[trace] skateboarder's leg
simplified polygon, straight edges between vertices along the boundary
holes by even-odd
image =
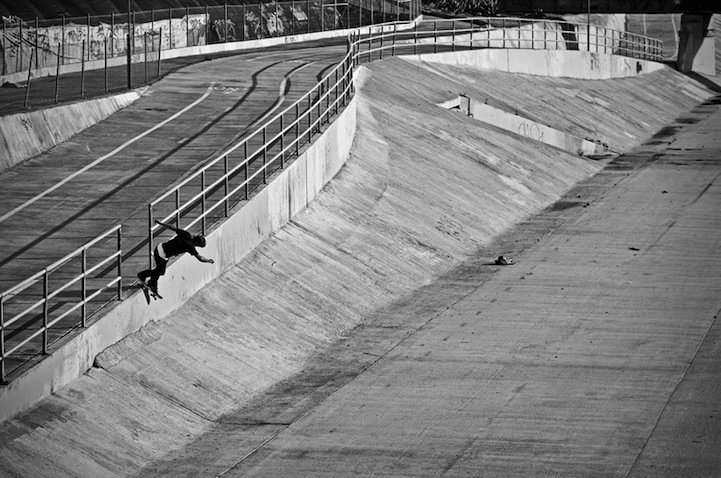
[[[156,262],[156,267],[151,271],[150,278],[148,282],[148,286],[152,290],[157,294],[158,288],[158,281],[159,277],[164,275],[166,271],[167,264],[167,260],[160,257],[156,254],[155,260]]]

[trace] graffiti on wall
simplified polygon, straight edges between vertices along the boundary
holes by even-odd
[[[7,74],[39,68],[66,64],[84,61],[102,60],[107,57],[125,56],[127,52],[127,24],[109,24],[87,25],[71,23],[61,25],[37,28],[23,25],[4,16],[4,28],[0,35],[0,55],[2,59],[2,74]],[[153,51],[202,45],[206,44],[206,15],[199,14],[135,25],[131,44],[133,53],[142,53],[146,48]]]

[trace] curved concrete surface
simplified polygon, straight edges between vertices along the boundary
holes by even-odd
[[[696,279],[697,296],[671,280],[685,277],[683,256],[651,287],[632,288],[660,271],[674,250],[662,231],[684,231],[684,212],[693,220],[704,210],[714,211],[715,185],[708,169],[690,167],[680,183],[662,174],[682,169],[664,161],[659,173],[633,165],[669,145],[663,136],[594,177],[605,163],[588,160],[479,123],[436,105],[464,93],[522,110],[545,124],[602,140],[618,151],[627,151],[711,95],[703,87],[669,70],[629,79],[593,82],[488,72],[394,59],[373,64],[363,75],[358,97],[359,129],[348,164],[303,213],[166,319],[151,324],[99,355],[94,369],[27,412],[1,424],[0,470],[9,476],[212,476],[287,476],[408,475],[473,474],[482,469],[494,477],[510,474],[617,475],[630,466],[710,324],[709,283]],[[678,307],[663,314],[653,301],[657,295],[694,299],[693,316],[701,319],[684,334],[673,334]],[[690,265],[696,268],[706,255],[718,217],[708,214],[709,226],[682,250],[701,250]],[[520,255],[518,265],[500,270],[489,263],[497,254]],[[653,187],[661,195],[631,197]],[[659,335],[654,335],[653,317],[660,314]],[[539,215],[566,192],[564,201]],[[715,263],[706,281],[718,276]],[[667,209],[675,217],[658,219]]]

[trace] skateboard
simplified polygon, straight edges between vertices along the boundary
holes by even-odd
[[[163,297],[159,294],[151,289],[148,285],[141,281],[140,281],[138,285],[143,291],[147,303],[150,304],[151,300],[151,296],[153,300],[162,299]]]

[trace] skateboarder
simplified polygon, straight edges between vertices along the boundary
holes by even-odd
[[[196,247],[205,247],[206,243],[205,237],[202,235],[191,236],[189,232],[169,225],[156,220],[156,223],[169,229],[175,232],[176,236],[166,242],[159,244],[154,251],[155,268],[141,271],[137,275],[141,282],[141,286],[149,288],[154,295],[162,298],[158,293],[157,283],[159,277],[165,274],[168,261],[173,256],[189,253],[202,262],[213,264],[215,260],[202,256],[197,252]],[[146,283],[148,276],[151,279]]]

